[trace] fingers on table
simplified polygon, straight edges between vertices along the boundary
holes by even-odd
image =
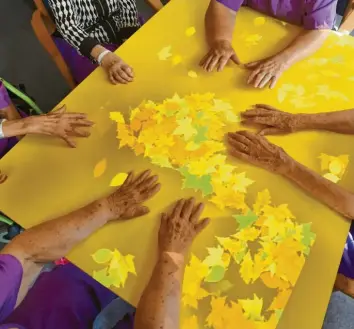
[[[6,181],[8,177],[7,175],[3,174],[0,172],[0,184],[4,183]]]
[[[191,199],[186,200],[182,209],[181,214],[182,217],[190,219],[192,212],[194,208],[195,200],[194,198],[189,198]]]

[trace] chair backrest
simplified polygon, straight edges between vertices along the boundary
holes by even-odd
[[[346,10],[350,0],[338,0],[337,4],[336,13],[341,16],[344,16]]]

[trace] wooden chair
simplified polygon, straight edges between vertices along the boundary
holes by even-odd
[[[354,30],[354,0],[348,0],[347,3],[346,8],[343,14],[343,18],[339,28],[340,31],[350,31],[350,32]]]
[[[54,41],[52,36],[56,29],[55,23],[53,21],[47,9],[42,0],[34,0],[37,8],[33,14],[31,23],[35,34],[37,38],[53,60],[64,78],[71,89],[75,89],[76,84],[68,66],[67,65],[62,56]]]

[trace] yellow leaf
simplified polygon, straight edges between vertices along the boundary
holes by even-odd
[[[269,308],[269,310],[271,310],[284,309],[291,295],[292,291],[293,290],[289,289],[287,290],[280,290],[278,294],[273,300]]]
[[[199,329],[198,319],[197,316],[193,315],[185,319],[184,320],[182,325],[182,329]]]
[[[282,289],[280,290],[288,289],[289,287],[289,283],[283,280],[275,275],[272,276],[269,271],[264,273],[262,273],[260,277],[263,282],[268,288],[275,289]]]
[[[125,123],[125,120],[121,112],[110,112],[110,119],[118,123],[123,124]]]
[[[216,247],[218,248],[207,248],[209,255],[205,258],[206,259],[202,262],[210,267],[211,267],[219,265],[220,266],[224,266],[223,258],[224,250],[221,246]]]
[[[113,256],[110,263],[109,268],[109,273],[113,280],[113,285],[118,288],[124,287],[129,273],[136,275],[136,272],[134,262],[134,256],[129,254],[124,257],[119,251],[115,249],[113,252]]]
[[[249,299],[241,300],[238,301],[239,303],[242,307],[246,317],[254,321],[263,321],[264,317],[261,315],[263,306],[263,299],[258,297],[255,293],[253,299]]]
[[[192,78],[197,78],[198,76],[198,74],[194,71],[190,70],[188,73],[188,76]]]
[[[241,230],[233,236],[241,241],[246,241],[244,242],[251,241],[255,241],[258,237],[260,233],[260,231],[258,228],[254,227],[248,227]]]
[[[255,204],[253,205],[254,213],[258,215],[262,212],[263,208],[271,203],[271,197],[268,189],[266,189],[261,192],[258,192],[257,198]]]
[[[218,241],[223,247],[226,250],[233,254],[239,252],[243,247],[242,241],[241,243],[240,241],[230,238],[229,236],[228,238],[216,237]]]
[[[108,273],[108,267],[106,267],[99,271],[93,271],[93,277],[96,281],[100,283],[104,286],[108,288],[110,288],[113,283],[113,279],[112,278]]]
[[[118,173],[111,181],[110,186],[112,186],[117,187],[122,185],[125,181],[128,176],[128,174],[124,173]]]
[[[333,183],[337,183],[340,179],[339,177],[331,173],[326,173],[328,174],[324,174],[323,177],[333,182]]]
[[[184,136],[184,138],[187,142],[192,136],[196,135],[197,131],[193,126],[192,123],[192,119],[190,118],[185,118],[183,119],[177,120],[178,126],[175,130],[174,129],[173,135],[180,135]]]
[[[97,250],[92,256],[93,260],[97,263],[99,264],[103,264],[109,262],[112,258],[113,254],[112,254],[111,250],[107,249],[99,249],[101,250]]]
[[[319,157],[319,158],[321,161],[321,169],[322,171],[327,170],[329,169],[329,165],[331,158],[329,155],[322,153],[321,154]]]
[[[252,320],[248,320],[245,316],[245,314],[243,313],[241,305],[238,304],[234,302],[231,302],[231,307],[225,308],[222,314],[222,315],[224,319],[224,325],[225,326],[220,329],[233,329],[237,328],[242,329],[256,329],[255,324]]]
[[[331,161],[329,165],[329,170],[333,175],[337,175],[337,176],[343,171],[343,167],[344,167],[342,162],[338,159],[335,159]]]
[[[246,284],[248,284],[252,281],[253,275],[253,261],[250,252],[248,252],[244,258],[241,264],[240,271],[241,278],[243,279]]]
[[[226,297],[212,297],[210,305],[211,307],[211,311],[207,317],[206,322],[209,327],[218,328],[222,329],[224,324],[224,321],[222,316],[224,313],[226,307],[225,306]]]
[[[106,169],[107,163],[107,161],[105,157],[104,159],[103,159],[97,163],[94,169],[94,177],[97,178],[103,175]]]
[[[166,60],[172,56],[171,52],[172,46],[168,46],[163,48],[162,48],[158,54],[159,61],[160,60]]]
[[[233,185],[232,187],[235,192],[247,193],[246,192],[246,188],[255,182],[246,177],[246,173],[244,172],[232,176],[232,181]]]
[[[266,21],[265,17],[258,17],[254,19],[254,25],[256,26],[260,26],[264,25]]]
[[[174,55],[176,56],[173,56],[172,61],[172,65],[175,66],[181,63],[182,61],[182,56],[178,55]]]
[[[193,26],[188,28],[187,28],[185,32],[186,36],[189,37],[193,36],[196,32],[195,26],[194,28]]]
[[[196,309],[198,308],[198,302],[203,299],[209,296],[209,293],[204,289],[199,286],[195,289],[192,290],[188,293],[183,294],[182,297],[182,302],[184,306],[188,306],[193,308]]]

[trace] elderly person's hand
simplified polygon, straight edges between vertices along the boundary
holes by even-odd
[[[230,42],[226,40],[219,40],[214,42],[211,47],[209,51],[203,58],[200,62],[200,65],[205,71],[210,72],[216,68],[218,72],[222,71],[227,64],[230,60],[237,64],[241,64]]]
[[[170,214],[162,214],[161,223],[159,234],[159,248],[161,253],[166,252],[170,252],[185,255],[195,238],[209,223],[211,219],[206,218],[199,221],[201,215],[204,209],[204,203],[195,204],[195,200],[192,198],[188,200],[183,199],[179,200]]]
[[[107,73],[110,80],[112,84],[126,84],[132,82],[134,79],[134,73],[132,68],[128,65],[118,56],[115,53],[111,52],[104,56],[101,64]]]
[[[260,167],[272,172],[279,174],[286,174],[293,167],[294,161],[283,149],[269,142],[265,137],[244,131],[233,133],[229,133],[228,135],[229,153],[233,156],[239,159]]]
[[[153,197],[160,190],[161,186],[158,182],[158,176],[152,176],[150,170],[147,170],[136,176],[131,172],[128,176],[123,185],[117,189],[114,193],[99,202],[103,206],[108,218],[115,220],[126,220],[145,215],[150,211],[148,207],[144,206],[143,203]]]
[[[88,128],[95,124],[91,121],[87,120],[87,114],[83,113],[67,113],[65,105],[59,109],[44,115],[37,116],[33,116],[22,119],[24,128],[23,127],[24,134],[35,134],[48,135],[61,138],[71,147],[76,147],[76,144],[71,137],[86,137],[90,136],[90,132],[78,130],[81,128]],[[11,120],[5,123],[11,124]],[[4,132],[6,127],[4,125]]]
[[[269,88],[273,89],[281,75],[289,68],[289,66],[282,56],[275,56],[259,61],[249,63],[244,66],[252,71],[248,78],[247,83],[257,88],[263,88],[269,84]]]
[[[263,104],[256,104],[254,108],[246,111],[241,114],[242,119],[242,123],[246,125],[259,125],[262,127],[259,133],[260,135],[283,134],[294,132],[300,130],[305,127],[305,124],[308,118],[306,115],[300,114],[293,114],[281,111],[271,106]]]

